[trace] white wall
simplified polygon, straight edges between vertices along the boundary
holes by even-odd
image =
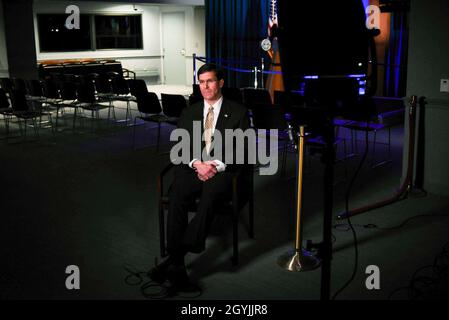
[[[147,76],[157,74],[156,81],[163,79],[163,73],[161,39],[161,12],[172,11],[180,11],[185,12],[186,36],[186,69],[187,73],[186,80],[186,84],[191,84],[193,75],[191,58],[187,57],[192,55],[193,48],[197,42],[199,47],[204,51],[205,41],[204,32],[198,35],[195,31],[202,24],[204,30],[204,16],[202,21],[197,21],[194,14],[194,6],[161,5],[153,4],[139,4],[112,2],[68,1],[35,0],[34,4],[35,34],[36,42],[37,60],[69,59],[82,58],[113,58],[121,61],[124,68],[137,72],[138,76]],[[80,13],[136,13],[135,9],[142,14],[143,49],[139,50],[104,50],[75,52],[53,53],[40,52],[38,35],[36,14],[41,13],[65,13],[65,8],[69,5],[77,5],[80,9]]]
[[[8,66],[6,43],[4,25],[3,9],[3,5],[2,0],[0,0],[0,77],[9,77]]]
[[[185,48],[186,52],[185,55],[186,85],[192,85],[193,81],[193,58],[192,60],[193,53],[203,56],[205,55],[205,22],[204,7],[197,7],[165,6],[161,6],[161,12],[183,12],[185,17]]]
[[[449,79],[449,43],[448,39],[449,21],[447,14],[449,10],[449,2],[445,0],[412,0],[410,13],[407,79],[407,96],[415,95],[426,98],[427,104],[424,108],[425,118],[423,122],[424,128],[419,132],[424,138],[424,157],[423,188],[429,192],[449,196],[449,173],[447,161],[449,157],[449,93],[439,91],[440,85],[440,79]],[[405,176],[405,169],[407,161],[408,148],[404,147],[403,165],[404,169],[403,176]],[[408,128],[408,122],[406,117],[406,128]]]
[[[204,57],[206,56],[206,45],[205,22],[205,7],[195,7],[194,17],[195,23],[194,28],[194,32],[197,36],[196,41],[193,45],[193,52],[197,54],[197,56]],[[198,70],[199,67],[205,63],[196,60],[196,69]],[[193,82],[193,77],[192,80]]]

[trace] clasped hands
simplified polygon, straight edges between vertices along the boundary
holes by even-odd
[[[198,178],[203,182],[215,176],[218,172],[216,167],[217,165],[218,164],[213,161],[206,161],[202,162],[198,160],[192,164],[192,166],[196,171]]]

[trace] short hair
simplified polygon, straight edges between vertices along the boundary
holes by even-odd
[[[220,80],[224,78],[224,74],[223,70],[216,65],[211,63],[206,63],[198,69],[197,74],[198,79],[201,74],[208,72],[214,72],[217,78],[217,80]]]

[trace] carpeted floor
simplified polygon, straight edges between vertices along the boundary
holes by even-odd
[[[71,131],[70,113],[63,117],[60,129],[66,129],[51,136],[48,129],[42,129],[38,140],[29,129],[27,141],[15,136],[19,133],[15,124],[7,141],[2,129],[0,175],[2,183],[0,241],[0,299],[146,299],[141,287],[149,280],[144,272],[149,270],[159,253],[156,176],[168,161],[168,154],[157,154],[155,150],[156,125],[136,126],[136,151],[133,147],[133,128],[120,124],[105,124],[104,120],[92,127],[88,119]],[[352,300],[405,299],[440,299],[448,296],[448,256],[449,198],[414,191],[409,197],[391,205],[356,216],[351,219],[357,235],[358,260],[355,266],[354,238],[345,220],[334,220],[331,283],[332,296],[350,277],[355,267],[355,279],[335,298]],[[230,222],[225,216],[217,218],[207,245],[207,251],[200,255],[189,255],[187,259],[190,276],[203,289],[199,298],[193,293],[181,294],[170,299],[316,300],[320,298],[321,269],[304,272],[288,272],[277,265],[277,258],[293,248],[295,236],[295,155],[288,154],[285,178],[279,173],[272,176],[255,175],[255,239],[248,238],[244,227],[240,229],[240,265],[233,268],[230,260],[232,245]],[[349,204],[352,209],[392,196],[401,183],[403,127],[392,128],[392,163],[373,169],[369,166],[370,154],[353,187]],[[307,158],[304,178],[303,245],[309,240],[316,243],[322,240],[323,216],[323,167],[318,153]],[[344,210],[346,187],[360,160],[358,155],[335,165],[334,215]],[[80,272],[80,290],[66,289],[66,266],[76,265]],[[366,281],[370,279],[366,268],[375,265],[379,271],[379,289],[367,289]],[[168,138],[171,127],[167,125],[162,130],[162,151],[168,150]],[[385,148],[379,145],[376,152],[378,159],[386,155]],[[386,131],[380,131],[378,141],[386,141]],[[359,135],[359,152],[363,151],[363,137]],[[348,138],[350,133],[342,130],[342,136]],[[125,109],[117,109],[119,118]],[[145,294],[156,289],[146,287]]]

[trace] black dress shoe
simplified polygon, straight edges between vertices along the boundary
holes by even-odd
[[[192,286],[188,276],[186,269],[184,265],[171,265],[167,270],[166,274],[168,282],[169,280],[169,285],[180,291],[182,291]]]
[[[167,279],[167,272],[169,268],[172,264],[172,260],[171,257],[169,257],[160,263],[155,265],[148,273],[149,278],[153,281],[160,284],[166,281]]]

